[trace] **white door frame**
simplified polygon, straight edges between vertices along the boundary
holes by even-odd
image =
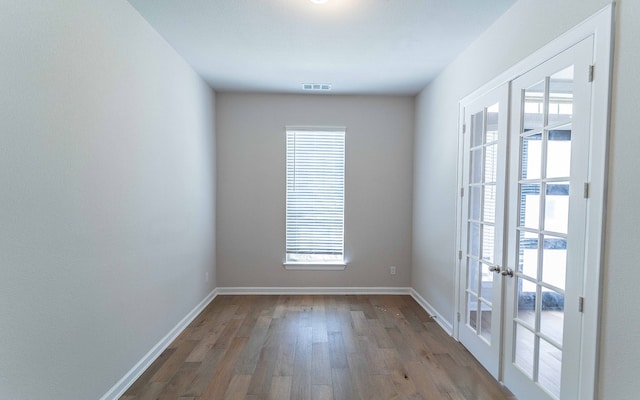
[[[584,308],[582,342],[580,350],[581,355],[579,399],[595,399],[598,390],[597,382],[602,290],[602,283],[604,256],[604,237],[608,164],[608,153],[612,67],[614,12],[615,3],[611,3],[590,17],[487,83],[460,101],[458,130],[459,166],[461,162],[463,140],[462,135],[464,120],[464,105],[470,103],[489,91],[509,82],[590,36],[594,38],[594,52],[593,56],[594,76],[592,92],[590,138],[589,203],[587,213],[587,221],[584,287]],[[457,314],[453,319],[453,336],[458,339],[460,322],[457,317],[461,308],[460,299],[461,285],[461,264],[457,261],[455,273],[455,309]],[[456,224],[460,230],[461,216],[462,199],[458,195],[456,218]],[[458,252],[461,248],[459,230],[456,238],[456,253],[453,259],[458,260]],[[462,169],[458,167],[458,188],[462,187]]]

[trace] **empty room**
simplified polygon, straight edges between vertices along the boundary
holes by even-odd
[[[640,107],[640,2],[634,0],[45,0],[1,1],[0,8],[0,400],[268,399],[631,400],[640,394],[640,317],[635,280],[640,278],[637,260],[640,184],[634,180],[640,139],[634,126]]]

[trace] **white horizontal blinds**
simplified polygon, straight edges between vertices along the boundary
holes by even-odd
[[[290,262],[343,262],[345,139],[345,129],[287,129],[287,187],[286,210],[286,259]]]

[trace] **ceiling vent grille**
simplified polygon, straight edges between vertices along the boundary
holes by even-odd
[[[323,83],[303,83],[302,86],[303,90],[310,91],[330,91],[331,89],[331,84]]]

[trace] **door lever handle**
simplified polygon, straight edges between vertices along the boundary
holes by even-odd
[[[512,277],[514,276],[513,271],[513,270],[509,268],[504,268],[506,269],[502,270],[501,275],[505,276]]]
[[[493,266],[489,267],[489,271],[494,272],[499,272],[501,271],[501,267],[496,265],[497,266]]]

